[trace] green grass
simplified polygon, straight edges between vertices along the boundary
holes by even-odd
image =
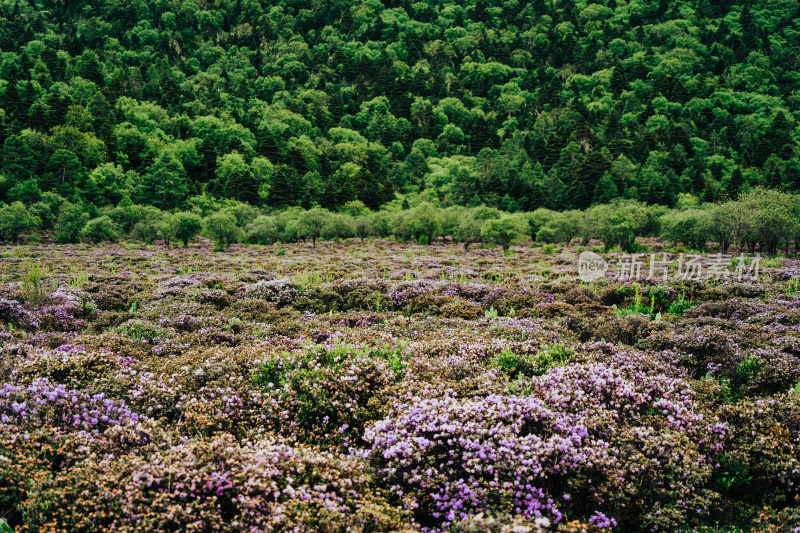
[[[565,365],[571,361],[575,350],[559,342],[547,345],[543,345],[536,354],[518,354],[509,349],[505,349],[498,353],[495,359],[495,365],[513,380],[523,377],[529,377],[542,375],[552,368]]]
[[[46,284],[44,280],[49,273],[46,267],[42,267],[37,263],[26,261],[24,265],[23,280],[23,292],[25,293],[27,300],[36,303],[40,303],[45,299],[47,291]]]

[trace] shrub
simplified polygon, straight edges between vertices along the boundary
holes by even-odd
[[[192,440],[165,446],[157,452],[147,455],[112,458],[78,469],[47,482],[31,504],[37,508],[41,527],[55,530],[132,531],[191,530],[201,523],[206,532],[270,531],[277,524],[293,531],[348,530],[389,531],[401,528],[407,520],[403,513],[389,507],[381,494],[375,493],[360,461],[287,443],[271,437],[241,444],[226,434],[207,440]],[[90,516],[94,517],[91,527],[83,521]]]
[[[58,236],[58,239],[64,242],[77,243],[86,224],[89,220],[89,214],[85,212],[81,206],[67,202],[66,201],[60,208],[57,220],[55,226],[55,230]]]
[[[189,242],[202,230],[203,226],[200,217],[193,213],[189,212],[180,212],[175,215],[172,221],[174,225],[174,232],[175,238],[182,242],[184,247],[187,247]]]
[[[0,236],[6,236],[11,239],[12,243],[16,244],[21,234],[27,232],[32,231],[41,222],[39,218],[33,215],[21,202],[17,201],[5,206],[0,207]]]
[[[88,238],[93,244],[97,244],[103,241],[115,241],[118,237],[118,233],[116,225],[109,216],[102,216],[88,221],[81,232],[81,234],[84,238]]]
[[[569,480],[584,480],[603,464],[606,445],[587,436],[585,427],[572,416],[559,414],[548,408],[540,399],[491,395],[483,398],[459,399],[451,397],[422,400],[403,406],[389,418],[368,429],[365,437],[371,446],[371,458],[385,484],[413,510],[415,519],[423,526],[438,531],[445,530],[454,522],[481,513],[519,514],[527,517],[544,516],[559,520],[570,497]],[[593,499],[587,498],[580,503],[591,508]]]
[[[271,359],[260,365],[255,375],[255,382],[269,393],[270,405],[267,412],[277,421],[277,429],[306,443],[318,444],[360,446],[365,426],[385,416],[388,398],[386,392],[402,374],[403,364],[402,352],[394,348],[360,348],[343,345],[314,347],[299,354],[285,354]]]
[[[222,211],[212,214],[204,219],[204,230],[206,234],[217,242],[218,249],[222,249],[238,241],[242,233],[241,229],[236,224],[236,217],[232,214],[226,211]]]
[[[535,354],[526,353],[517,354],[507,349],[502,351],[497,355],[496,363],[512,380],[522,376],[529,377],[542,375],[554,366],[568,364],[574,351],[560,343],[555,343],[549,346],[544,346]]]
[[[481,231],[482,238],[495,244],[501,246],[504,252],[508,252],[511,244],[519,239],[525,232],[518,216],[506,215],[498,219],[491,219],[486,221]]]
[[[661,374],[653,362],[647,362],[649,368],[642,368],[642,355],[618,352],[606,363],[573,364],[554,368],[542,376],[531,380],[532,395],[543,400],[549,408],[559,409],[563,416],[576,416],[572,423],[585,427],[587,433],[586,442],[603,442],[615,451],[615,460],[603,467],[602,482],[587,489],[604,503],[599,510],[614,518],[624,527],[670,529],[708,511],[715,495],[706,488],[713,468],[729,435],[728,426],[704,414],[695,402],[688,382],[667,374]]]

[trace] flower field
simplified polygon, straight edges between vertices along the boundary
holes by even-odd
[[[425,246],[370,240],[359,242],[232,247],[218,254],[209,243],[174,249],[125,243],[105,246],[63,245],[5,247],[0,258],[0,515],[14,532],[125,531],[263,532],[268,531],[494,531],[800,531],[800,259],[769,259],[755,280],[601,280],[587,284],[578,279],[578,247],[463,250],[455,244]]]

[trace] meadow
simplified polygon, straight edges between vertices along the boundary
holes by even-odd
[[[220,253],[209,240],[176,249],[138,243],[5,246],[0,251],[0,519],[0,531],[200,531],[204,532],[321,531],[531,532],[540,531],[798,531],[800,475],[800,259],[763,259],[757,279],[682,279],[672,270],[666,280],[602,278],[588,283],[578,279],[577,256],[591,248],[563,245],[463,248],[454,242],[421,245],[369,239],[269,245],[232,245]],[[678,250],[667,248],[661,259],[676,261]],[[661,250],[663,244],[653,239],[642,245]]]

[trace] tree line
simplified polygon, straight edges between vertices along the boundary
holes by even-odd
[[[190,210],[192,198],[205,195],[277,209],[293,207],[335,209],[357,200],[371,209],[420,197],[448,206],[476,207],[486,205],[506,212],[583,209],[619,198],[674,207],[685,193],[712,204],[760,187],[792,192],[800,190],[798,144],[800,6],[792,0],[590,0],[574,2],[499,0],[353,0],[349,1],[155,0],[68,2],[49,0],[10,0],[0,3],[0,201],[33,205],[54,194],[94,209],[118,208],[123,199],[162,210]]]
[[[732,200],[714,204],[701,202],[696,196],[682,194],[675,209],[629,199],[618,199],[583,210],[556,211],[540,208],[532,212],[508,213],[486,205],[475,207],[451,206],[447,207],[424,201],[407,209],[371,210],[360,201],[350,201],[337,211],[316,207],[307,210],[299,207],[276,210],[260,209],[245,203],[202,196],[189,198],[190,209],[165,212],[151,206],[135,204],[128,198],[115,207],[107,207],[90,214],[80,206],[51,193],[45,193],[43,200],[27,207],[20,201],[0,206],[0,238],[16,244],[20,236],[46,230],[63,243],[114,241],[121,238],[137,239],[147,244],[161,242],[167,246],[177,242],[187,246],[198,234],[213,239],[220,251],[235,243],[268,244],[306,241],[315,247],[318,240],[330,240],[379,238],[433,245],[442,242],[461,242],[467,251],[471,245],[499,245],[506,253],[512,245],[572,243],[576,240],[585,247],[595,240],[601,241],[606,251],[637,252],[642,246],[636,238],[657,236],[674,245],[701,251],[715,250],[727,254],[732,246],[736,251],[772,255],[800,251],[800,195],[765,189],[757,189]]]

